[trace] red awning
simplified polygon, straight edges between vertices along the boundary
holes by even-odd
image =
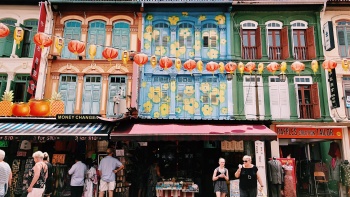
[[[192,141],[201,140],[205,141],[224,140],[277,140],[277,134],[273,131],[263,125],[239,125],[205,124],[150,124],[137,124],[121,125],[116,128],[110,135],[112,140],[119,140],[142,141]]]

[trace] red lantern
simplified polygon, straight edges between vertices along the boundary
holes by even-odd
[[[236,70],[237,66],[237,64],[233,62],[228,62],[225,66],[225,68],[226,72],[231,74]]]
[[[291,69],[297,73],[300,74],[300,72],[304,70],[305,69],[305,65],[302,63],[298,61],[294,62],[291,66]]]
[[[3,38],[9,35],[10,31],[9,29],[5,24],[1,23],[0,24],[0,38]]]
[[[37,32],[39,33],[35,34],[34,38],[33,38],[35,43],[41,47],[42,50],[45,47],[47,47],[51,45],[52,44],[52,40],[49,35],[46,34],[41,32]]]
[[[114,48],[108,47],[107,47],[103,50],[102,55],[103,57],[109,61],[113,61],[111,60],[114,59],[118,57],[118,50]]]
[[[162,57],[159,61],[159,63],[160,67],[166,70],[174,65],[173,64],[173,63],[171,59],[165,56],[166,57]]]
[[[211,61],[212,62],[208,62],[206,65],[206,70],[213,73],[213,75],[215,71],[219,68],[219,64],[215,62]]]
[[[144,54],[136,54],[133,59],[134,59],[134,62],[140,66],[143,66],[148,60],[148,56]]]
[[[273,74],[278,70],[279,66],[280,65],[276,62],[271,62],[266,68],[267,70]]]
[[[80,54],[80,53],[84,52],[85,48],[85,43],[77,40],[71,40],[70,42],[69,40],[68,46],[68,50],[76,55]]]
[[[245,72],[249,72],[251,74],[255,68],[256,67],[255,63],[251,62],[249,62],[245,65],[244,70]]]
[[[191,60],[187,60],[184,64],[185,65],[183,65],[185,69],[190,71],[191,73],[192,71],[192,70],[196,68],[196,62],[194,60],[190,59]]]
[[[328,72],[331,72],[331,70],[337,67],[337,63],[335,61],[331,60],[325,60],[322,65],[322,67],[326,70],[328,70]]]

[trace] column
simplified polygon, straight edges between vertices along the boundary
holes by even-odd
[[[264,95],[263,93],[264,101],[265,117],[264,119],[266,120],[270,120],[271,118],[271,113],[270,102],[269,85],[269,80],[268,76],[264,76],[262,77],[263,79],[263,89]]]
[[[176,105],[175,107],[176,101],[175,102],[176,95],[176,91],[170,91],[170,111],[169,118],[172,119],[176,118],[175,111]],[[173,73],[169,74],[170,76],[170,80],[173,84],[175,82],[176,84],[176,75],[178,74]]]
[[[84,74],[82,73],[78,73],[77,75],[78,79],[78,83],[76,95],[76,101],[75,105],[74,114],[79,114],[81,113],[82,105],[83,88],[84,82]]]
[[[261,36],[261,40],[262,54],[262,60],[268,60],[267,42],[266,27],[265,25],[260,25]]]
[[[112,46],[112,34],[113,26],[111,25],[106,25],[106,35],[105,46]]]
[[[107,112],[106,106],[107,102],[108,90],[108,82],[109,74],[104,73],[103,75],[102,73],[102,87],[101,98],[100,109],[100,113],[104,118],[106,115],[106,110]]]
[[[233,94],[234,106],[233,104],[234,115],[235,119],[236,119],[240,120],[245,119],[245,108],[244,110],[245,104],[245,100],[243,88],[243,76],[240,74],[236,74],[235,76],[234,74],[232,81],[233,90]]]
[[[241,58],[241,43],[242,43],[240,35],[240,26],[238,21],[234,21],[236,22],[233,24],[232,32],[233,36],[233,40],[229,43],[230,42],[226,42],[232,45],[232,47],[231,47],[233,51],[231,58],[236,59]],[[233,18],[233,14],[231,14],[232,19]],[[234,18],[233,20],[235,20]]]
[[[87,43],[88,31],[88,25],[84,24],[82,25],[81,26],[81,41],[85,43]],[[86,51],[88,50],[84,50],[83,54],[82,52],[81,55],[86,56]],[[86,47],[88,47],[87,45]]]
[[[127,85],[126,100],[126,107],[129,108],[131,107],[131,96],[132,90],[131,92],[132,87],[132,83],[133,77],[132,78],[133,73],[129,73],[131,74],[127,74]]]
[[[177,41],[176,35],[177,31],[177,26],[175,25],[171,25],[170,28],[170,43],[173,43]],[[176,56],[176,52],[175,54],[170,54],[172,53],[168,52],[169,57],[172,58],[177,58]],[[161,50],[161,54],[163,53]],[[162,54],[161,56],[163,56]]]
[[[225,12],[226,22],[226,43],[225,45],[227,50],[226,55],[226,59],[233,59],[232,48],[231,46],[233,46],[230,44],[234,42],[231,40],[231,31],[232,33],[231,24],[232,20],[231,19],[231,14],[232,13],[228,12],[226,14]]]
[[[226,56],[227,50],[226,52],[227,40],[226,43],[221,43],[221,40],[226,40],[226,25],[219,25],[219,45],[220,57],[218,58],[223,59],[227,58],[226,57]]]
[[[200,60],[201,58],[201,47],[202,49],[201,42],[202,38],[200,37],[202,36],[201,27],[200,25],[196,25],[195,28],[195,47],[199,42],[200,46],[199,50],[195,50],[195,60]]]
[[[193,74],[195,79],[195,99],[196,101],[200,101],[200,80],[201,74]],[[200,110],[201,106],[199,106],[196,110],[195,108],[195,112],[194,119],[201,119],[201,115]]]
[[[59,36],[63,38],[64,25],[60,24],[59,24],[55,26],[54,30],[54,34],[55,36]],[[58,55],[58,51],[57,51],[56,47],[51,47],[50,46],[51,54],[56,55]],[[53,46],[54,46],[57,38],[55,37],[51,38],[53,39]],[[69,42],[68,40],[64,42]]]
[[[329,102],[329,96],[327,93],[327,83],[329,83],[329,82],[325,80],[328,79],[328,71],[321,68],[321,72],[320,70],[321,76],[318,75],[318,77],[313,77],[314,82],[318,82],[319,98],[321,114],[321,118],[324,120],[328,121],[332,121],[332,119],[330,117],[329,105],[328,100]]]
[[[7,79],[6,90],[8,91],[12,90],[10,89],[11,87],[11,82],[14,80],[15,74],[14,72],[7,72]]]
[[[59,81],[60,73],[58,72],[55,72],[51,73],[51,81],[52,79],[51,90],[50,95],[46,95],[50,97],[51,97],[51,96],[54,92],[58,92],[59,85]],[[49,84],[47,84],[48,86],[46,87],[49,87]]]

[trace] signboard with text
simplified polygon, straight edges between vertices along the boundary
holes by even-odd
[[[329,78],[328,79],[330,91],[330,100],[333,108],[339,108],[340,106],[338,91],[337,84],[336,74],[336,70],[334,69],[332,69],[332,71],[328,73]]]
[[[335,48],[334,39],[333,26],[332,21],[327,21],[323,26],[324,45],[326,51],[330,51]]]
[[[306,128],[300,127],[276,127],[276,131],[278,139],[279,138],[294,138],[292,139],[301,138],[322,139],[342,139],[342,128],[330,128],[322,127],[316,128],[304,127]]]

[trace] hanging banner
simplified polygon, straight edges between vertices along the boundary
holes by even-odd
[[[41,48],[39,45],[35,45],[35,49],[33,57],[32,69],[31,69],[29,85],[27,91],[31,96],[33,99],[35,96],[36,89],[38,78],[40,65],[41,53]],[[38,32],[44,32],[45,28],[46,20],[46,15],[47,15],[45,7],[45,2],[40,2],[40,12],[38,24]]]

